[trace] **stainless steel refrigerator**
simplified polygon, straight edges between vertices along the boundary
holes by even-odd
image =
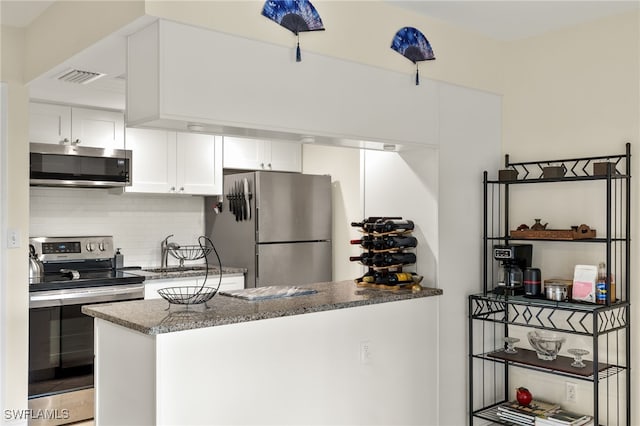
[[[224,176],[224,194],[222,199],[215,197],[205,197],[205,234],[211,238],[220,256],[223,266],[242,267],[247,269],[245,286],[249,288],[273,285],[290,285],[328,281],[332,280],[332,247],[331,243],[332,223],[331,176],[258,171],[246,173],[228,174]],[[209,256],[209,263],[218,262],[212,252]]]

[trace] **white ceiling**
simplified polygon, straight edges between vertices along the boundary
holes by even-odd
[[[640,0],[625,0],[621,1],[611,0],[580,1],[574,0],[526,1],[514,0],[492,1],[477,0],[457,1],[419,1],[387,0],[394,5],[447,22],[453,25],[500,40],[516,40],[542,34],[546,32],[587,22],[639,8]]]
[[[26,27],[47,8],[56,0],[0,0],[0,16],[1,24],[17,27]]]

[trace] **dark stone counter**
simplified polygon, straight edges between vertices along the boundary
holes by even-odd
[[[166,271],[159,272],[160,268],[148,268],[128,270],[126,271],[129,273],[146,277],[144,281],[155,280],[174,279],[183,278],[205,276],[205,267],[194,267],[188,266],[183,270],[181,270],[177,267],[171,267]],[[222,266],[222,276],[243,275],[246,273],[246,269],[242,268],[226,267]],[[208,271],[209,276],[217,276],[220,272],[220,268],[216,267],[210,267]]]
[[[424,288],[414,292],[410,287],[394,290],[384,290],[358,287],[354,281],[344,281],[297,285],[296,287],[316,290],[314,294],[255,301],[250,301],[221,294],[216,295],[204,305],[195,305],[187,307],[183,305],[171,305],[163,299],[133,301],[82,306],[82,313],[111,322],[142,333],[152,335],[199,328],[218,326],[295,315],[407,300],[441,295],[443,290],[435,288]]]

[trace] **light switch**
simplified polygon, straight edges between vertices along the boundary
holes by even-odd
[[[21,240],[19,231],[14,229],[9,229],[8,232],[7,248],[19,248],[21,244]]]

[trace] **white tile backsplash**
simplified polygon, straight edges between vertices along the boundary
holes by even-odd
[[[197,244],[197,239],[204,231],[204,198],[198,196],[164,195],[116,194],[104,189],[54,188],[44,188],[32,187],[30,191],[30,236],[58,236],[113,235],[115,247],[120,247],[123,254],[125,266],[151,266],[160,264],[160,243],[168,234],[175,234],[170,240],[182,245]],[[169,256],[169,265],[178,264],[177,260]]]

